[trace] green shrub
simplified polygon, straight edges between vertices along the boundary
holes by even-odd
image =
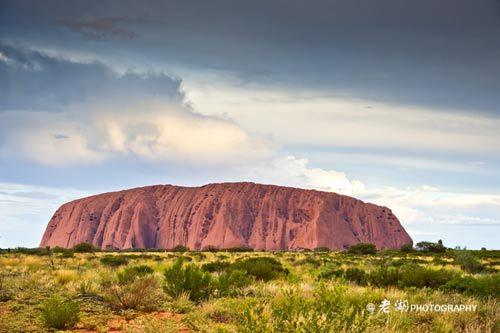
[[[120,284],[125,284],[133,281],[134,279],[151,274],[155,271],[151,267],[144,265],[140,265],[138,266],[134,266],[126,267],[124,270],[117,273],[117,277]]]
[[[218,277],[217,284],[217,288],[220,296],[236,296],[240,294],[242,288],[249,286],[254,281],[249,277],[245,271],[237,270],[229,270],[231,271],[224,272]]]
[[[202,270],[193,264],[182,265],[184,264],[181,260],[177,260],[172,267],[165,269],[164,275],[165,277],[165,283],[163,288],[165,293],[173,297],[178,297],[184,293],[188,293],[191,300],[197,302],[205,299],[212,295],[216,287],[211,274]]]
[[[246,272],[251,276],[259,280],[267,281],[279,278],[288,275],[289,271],[277,260],[273,258],[269,257],[256,257],[254,258],[240,259],[231,265],[231,269],[241,270]]]
[[[89,243],[80,243],[73,246],[72,250],[75,252],[80,253],[89,253],[98,251],[100,250],[93,245]]]
[[[202,265],[201,268],[202,269],[205,271],[210,272],[221,272],[229,268],[231,264],[229,262],[217,260],[217,261],[207,263]]]
[[[65,259],[70,258],[74,258],[74,252],[72,249],[68,249],[60,247],[56,247],[50,250],[53,251],[51,252],[58,254],[58,258]]]
[[[400,278],[399,269],[393,266],[383,266],[371,272],[367,276],[367,281],[372,285],[379,286],[377,287],[397,286],[398,282]]]
[[[49,247],[35,248],[31,248],[17,247],[11,251],[8,248],[8,252],[24,254],[38,255],[41,256],[50,255],[51,253]]]
[[[244,246],[239,246],[241,247],[236,247],[226,248],[222,251],[231,252],[252,252],[254,251],[253,248]]]
[[[414,251],[412,243],[408,243],[406,244],[405,244],[400,247],[400,251],[404,253],[410,253]]]
[[[200,251],[205,252],[219,252],[219,248],[218,248],[215,246],[209,245],[205,247]]]
[[[402,267],[400,271],[400,278],[398,284],[401,287],[411,287],[422,288],[427,287],[436,289],[445,284],[451,279],[458,275],[455,272],[445,269],[436,270],[424,267],[413,265],[408,265]]]
[[[366,274],[364,270],[357,268],[347,268],[343,274],[343,277],[347,280],[355,283],[359,285],[366,285],[367,281],[366,278]]]
[[[342,276],[344,271],[341,269],[339,269],[339,265],[336,263],[328,263],[327,265],[323,266],[320,270],[319,275],[318,273],[317,278],[318,280],[325,279],[330,279],[340,277]]]
[[[75,256],[73,252],[71,251],[67,251],[69,252],[64,252],[59,254],[59,258],[64,259],[74,258]]]
[[[106,255],[100,259],[101,263],[108,266],[115,267],[117,267],[128,264],[128,259],[126,256],[116,255]]]
[[[369,254],[375,254],[376,252],[376,247],[374,244],[368,243],[360,243],[350,246],[347,252],[353,254],[360,254],[364,255]]]
[[[438,288],[457,275],[455,272],[445,269],[436,270],[412,264],[410,265],[404,265],[400,267],[390,266],[383,266],[369,273],[366,277],[368,282],[372,285],[380,287],[397,286],[402,288],[411,287],[422,288],[426,287],[435,289]]]
[[[330,252],[330,248],[326,247],[317,247],[312,250],[315,252]]]
[[[44,301],[41,305],[41,313],[44,324],[49,328],[60,329],[67,329],[71,328],[78,322],[79,318],[79,307],[77,303],[71,300],[67,299],[58,296],[54,296]]]
[[[486,297],[491,296],[498,299],[500,296],[500,275],[499,273],[491,275],[485,275],[477,277],[469,276],[461,276],[457,275],[442,286],[441,285],[441,290],[446,291],[457,292],[462,293],[468,295],[472,295]]]
[[[185,247],[187,246],[182,245],[178,245],[171,249],[171,252],[185,252],[189,251],[189,248]]]
[[[461,251],[456,254],[455,259],[454,258],[455,263],[459,264],[462,269],[463,270],[469,273],[477,273],[482,272],[484,268],[480,261],[470,253],[465,251]]]

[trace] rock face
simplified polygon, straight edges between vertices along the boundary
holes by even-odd
[[[180,244],[192,249],[202,249],[209,246],[220,248],[247,246],[254,249],[277,250],[324,247],[332,249],[342,249],[359,242],[375,243],[378,248],[398,248],[412,240],[390,209],[361,201],[354,198],[334,193],[251,183],[224,183],[207,185],[200,187],[184,187],[168,185],[151,186],[92,196],[67,203],[59,208],[50,221],[43,236],[40,246],[59,246],[68,248],[82,242],[88,242],[102,248],[172,248]]]

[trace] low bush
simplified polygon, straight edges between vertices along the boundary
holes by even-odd
[[[312,250],[315,252],[330,252],[330,248],[326,247],[317,247]]]
[[[207,263],[202,265],[201,268],[202,269],[205,271],[210,272],[221,272],[229,268],[231,264],[229,262],[217,260],[217,261]]]
[[[470,253],[463,251],[459,251],[455,256],[454,262],[460,265],[461,269],[469,273],[478,273],[484,270],[484,268],[480,261]]]
[[[443,269],[436,270],[420,266],[414,265],[405,265],[407,266],[402,266],[399,272],[400,276],[398,283],[399,287],[411,287],[422,288],[427,287],[436,289],[445,284],[457,275],[454,271]]]
[[[351,281],[359,285],[363,285],[363,286],[367,284],[367,280],[365,271],[361,269],[357,268],[349,268],[344,271],[343,276],[346,280]]]
[[[120,284],[125,284],[133,281],[134,279],[151,274],[155,271],[150,267],[146,265],[139,265],[137,266],[133,266],[127,267],[121,271],[117,273],[117,277]]]
[[[163,296],[160,284],[154,276],[149,275],[135,278],[131,281],[124,284],[116,284],[107,289],[106,294],[107,300],[113,305],[121,309],[130,309],[144,311],[154,311],[159,309],[163,300]]]
[[[64,252],[59,252],[61,253],[57,256],[62,259],[74,258],[75,256],[73,251],[66,251]]]
[[[210,245],[205,247],[200,251],[205,252],[219,252],[219,248],[218,248],[215,246]]]
[[[105,265],[113,267],[117,267],[128,264],[129,259],[125,256],[119,255],[106,255],[100,259],[101,263]]]
[[[231,271],[224,272],[218,277],[217,284],[217,288],[219,296],[237,296],[241,294],[241,289],[246,287],[253,283],[253,279],[249,277],[245,271],[239,270],[229,270]]]
[[[400,251],[404,253],[409,253],[414,251],[413,246],[411,243],[406,243],[408,244],[405,244],[400,247]]]
[[[318,281],[319,280],[324,279],[330,279],[342,276],[344,271],[340,269],[338,264],[334,263],[328,263],[328,264],[322,267],[321,267],[320,271],[317,276]]]
[[[65,299],[59,296],[54,296],[44,301],[41,305],[41,313],[43,321],[46,327],[56,329],[69,329],[73,327],[78,322],[79,318],[79,307],[77,303],[69,299]]]
[[[277,260],[271,257],[255,257],[253,258],[241,259],[237,261],[231,265],[231,269],[241,270],[246,272],[249,275],[259,280],[267,281],[283,277],[289,274],[288,269],[284,268],[282,264]]]
[[[8,252],[15,253],[25,254],[30,255],[37,255],[42,256],[49,255],[51,252],[48,247],[34,248],[30,248],[18,247],[14,249],[8,249]]]
[[[469,276],[456,276],[443,285],[439,288],[444,291],[459,292],[468,295],[473,295],[485,297],[491,296],[497,299],[500,297],[500,274],[495,274],[491,275],[486,275],[477,277]]]
[[[90,253],[99,251],[99,249],[93,245],[89,243],[80,243],[73,246],[72,250],[77,253]]]
[[[239,246],[241,247],[236,247],[226,248],[222,251],[231,252],[252,252],[254,251],[253,248],[244,246]]]
[[[174,297],[179,297],[181,294],[185,293],[189,294],[190,300],[197,302],[205,299],[212,295],[215,289],[215,284],[211,274],[199,268],[193,264],[184,265],[181,260],[176,260],[172,267],[165,269],[164,275],[165,277],[164,290],[167,295]]]
[[[392,266],[390,265],[381,267],[367,274],[367,282],[378,287],[397,286],[402,288],[411,287],[422,288],[426,287],[431,288],[438,288],[457,275],[455,272],[445,269],[436,270],[417,265],[411,264],[398,267]]]
[[[178,245],[171,249],[171,252],[185,252],[189,251],[189,248],[185,247],[187,246],[182,245]]]
[[[478,277],[470,276],[464,276],[451,270],[443,269],[436,270],[412,264],[399,267],[388,265],[382,266],[368,273],[358,268],[349,268],[344,270],[333,267],[320,273],[317,278],[320,279],[342,278],[360,285],[371,285],[379,287],[420,288],[427,288],[470,295],[488,297],[486,296],[500,297],[500,274],[483,275]]]
[[[57,246],[53,248],[50,250],[54,253],[59,254],[59,257],[62,258],[70,258],[74,257],[74,250],[65,248]]]
[[[362,254],[360,255],[374,254],[378,251],[376,251],[376,247],[374,244],[368,243],[359,243],[349,247],[347,252],[353,254]]]

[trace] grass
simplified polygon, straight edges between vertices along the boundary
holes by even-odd
[[[161,252],[136,251],[113,253],[75,251],[73,255],[59,255],[62,250],[51,256],[47,252],[24,249],[20,252],[0,252],[0,332],[48,332],[52,330],[146,332],[427,332],[500,332],[500,325],[498,251],[479,251],[432,253],[390,251],[373,254],[365,254],[325,251],[276,253],[224,251],[192,252],[187,251]],[[380,304],[385,298],[394,304],[399,300],[406,300],[411,304],[475,304],[478,310],[471,312],[369,312],[366,307],[368,303]]]
[[[57,296],[52,296],[41,304],[41,313],[45,326],[48,328],[60,329],[73,328],[79,319],[79,308],[78,304],[74,301],[70,299],[65,299],[61,297]]]

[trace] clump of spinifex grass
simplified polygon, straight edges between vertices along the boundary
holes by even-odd
[[[44,323],[48,328],[61,329],[69,329],[73,327],[78,322],[79,316],[79,308],[78,303],[68,298],[64,298],[60,296],[52,296],[41,304],[41,313]]]

